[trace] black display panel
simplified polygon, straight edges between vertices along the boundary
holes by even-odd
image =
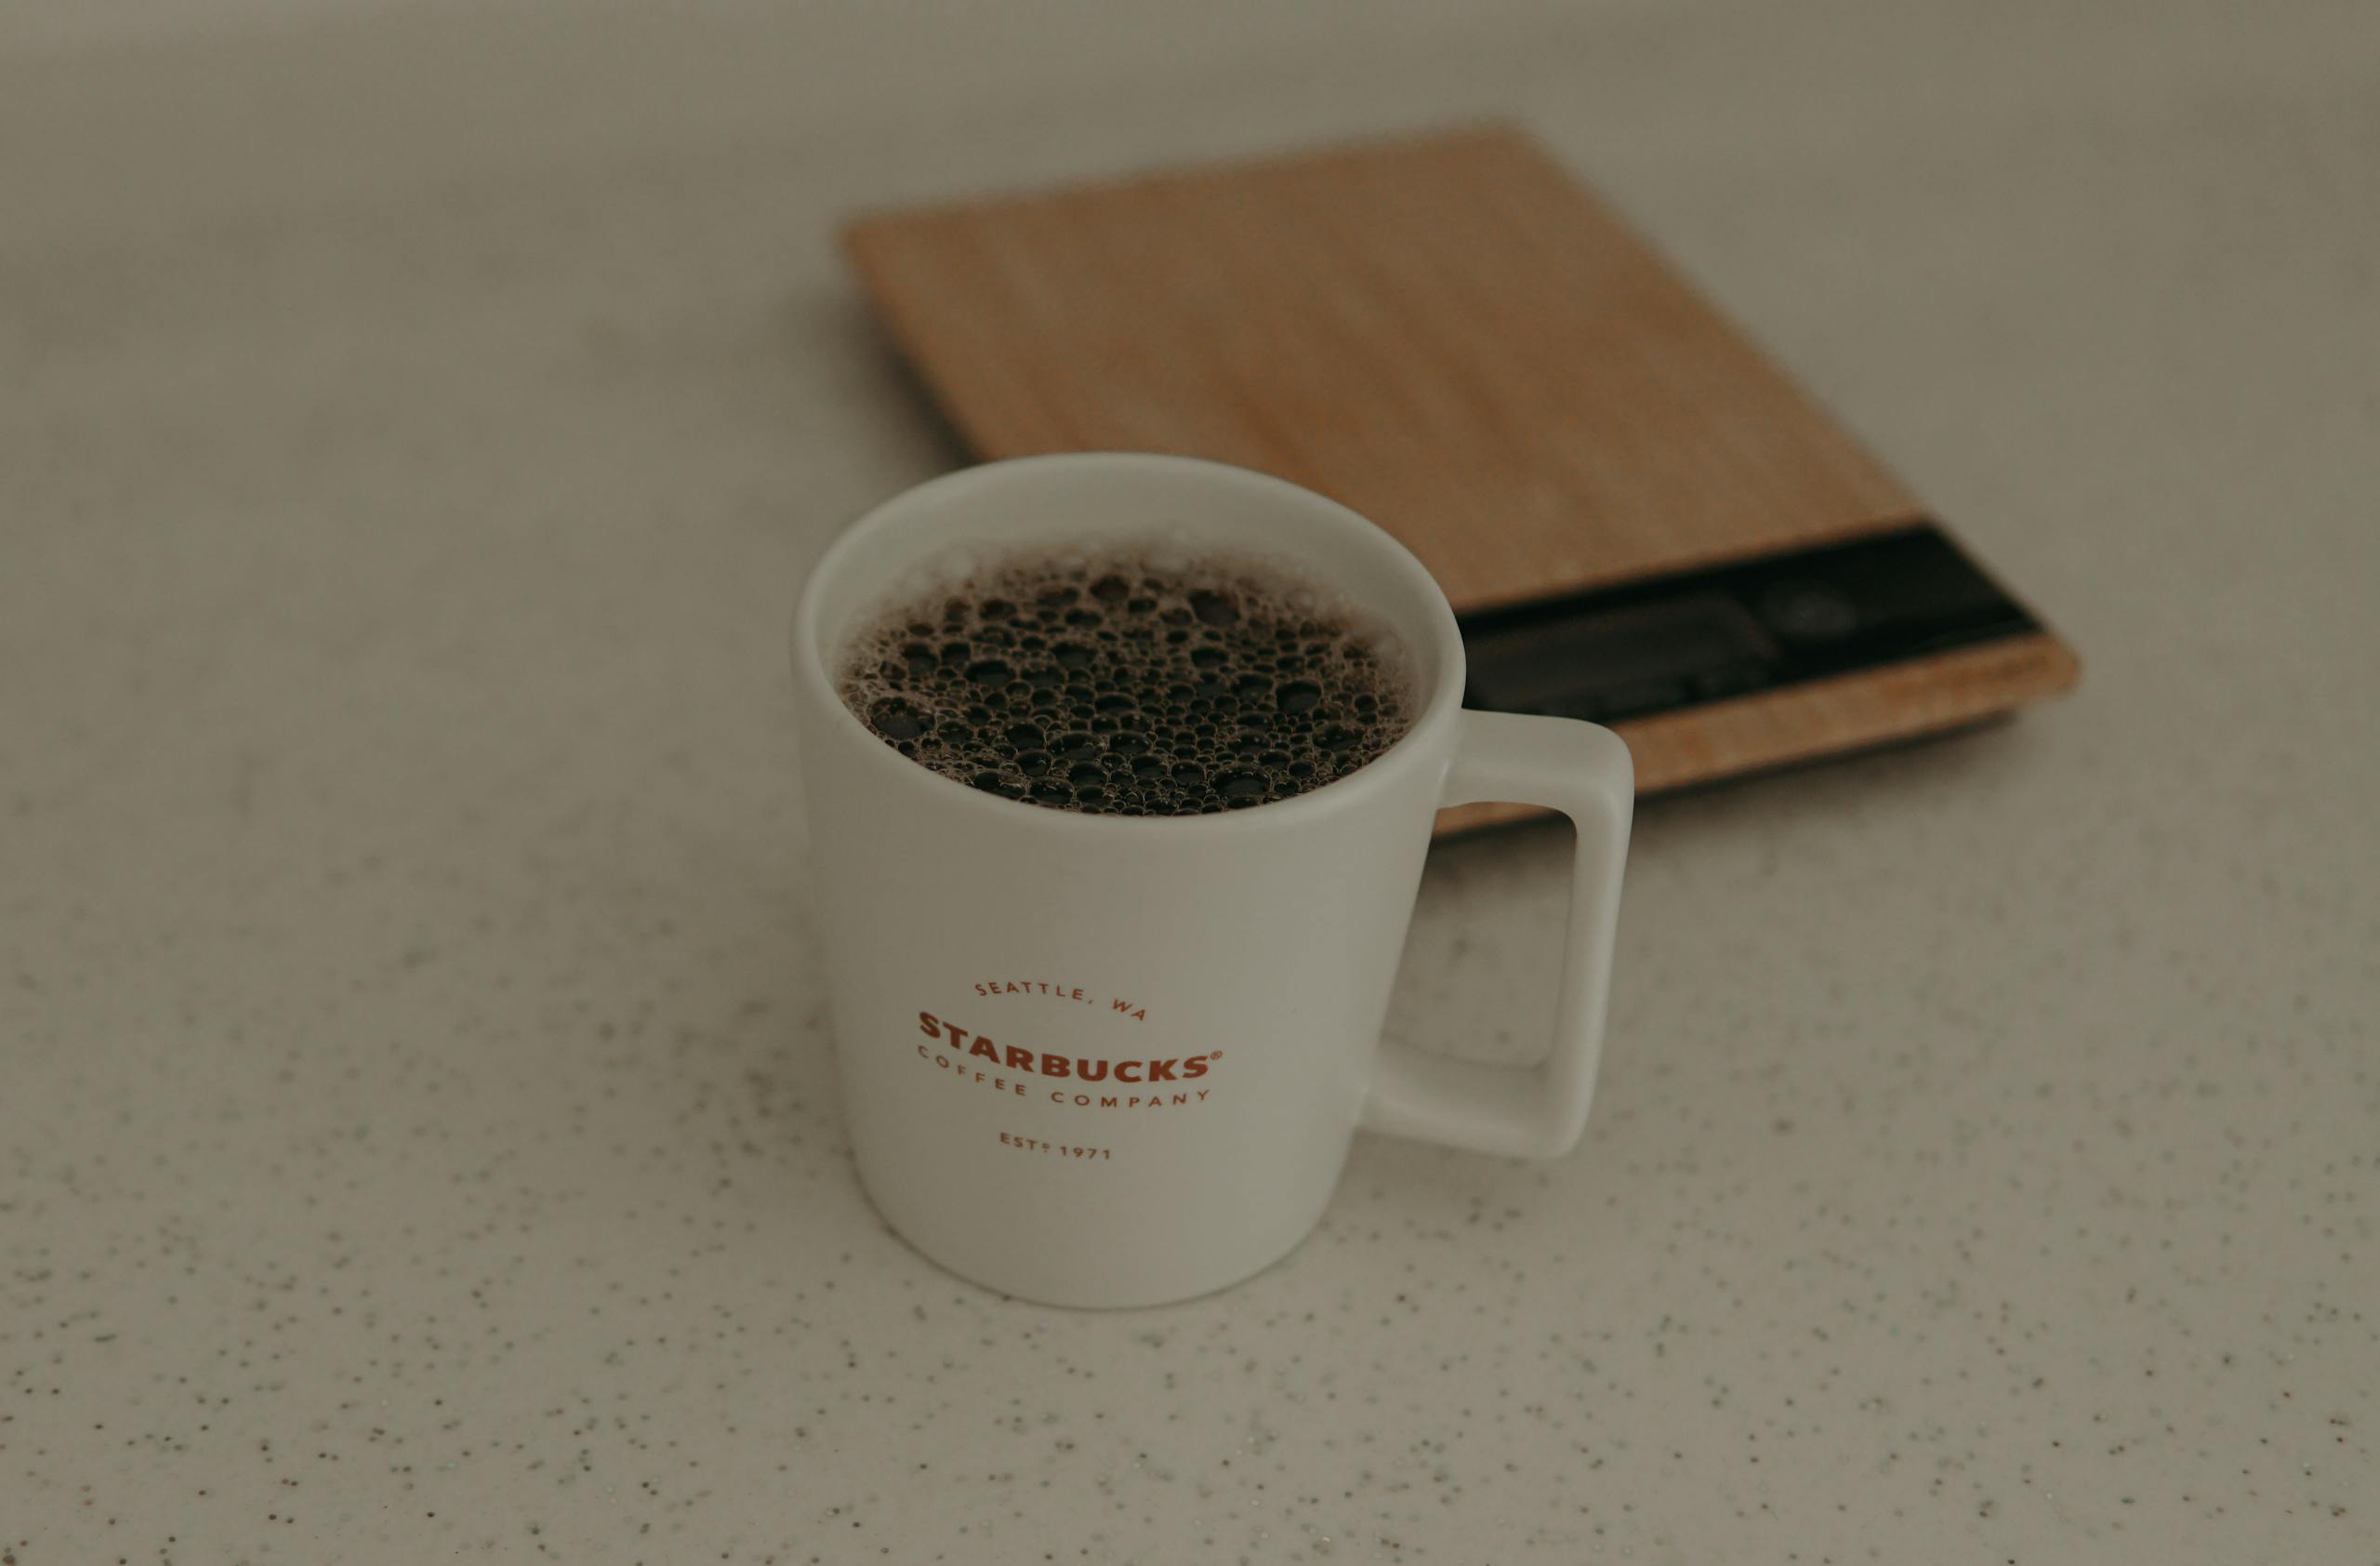
[[[1470,667],[1466,706],[1612,722],[1927,657],[1949,649],[2040,630],[2039,623],[1977,567],[1937,525],[1923,523],[1850,541],[1460,617]]]

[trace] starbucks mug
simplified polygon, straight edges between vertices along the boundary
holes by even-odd
[[[1463,710],[1464,652],[1448,600],[1420,562],[1389,535],[1342,505],[1288,483],[1226,465],[1154,454],[1078,454],[998,461],[938,478],[879,506],[829,547],[800,594],[793,639],[800,766],[847,1129],[858,1176],[883,1219],[924,1255],[967,1280],[1028,1300],[1074,1307],[1132,1307],[1181,1300],[1238,1282],[1290,1251],[1320,1219],[1359,1128],[1505,1156],[1558,1157],[1580,1137],[1596,1072],[1633,798],[1633,763],[1616,735],[1580,721]],[[1325,588],[1402,641],[1416,691],[1410,729],[1374,761],[1306,794],[1223,814],[1168,817],[1077,814],[969,789],[897,753],[844,707],[836,685],[841,651],[895,590],[940,558],[1113,538],[1122,545],[1157,533],[1197,551],[1265,562]],[[1469,1064],[1380,1041],[1437,808],[1486,800],[1548,806],[1576,823],[1575,866],[1552,1048],[1534,1068]]]

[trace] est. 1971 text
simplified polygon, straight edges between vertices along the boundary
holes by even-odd
[[[1112,1149],[1106,1148],[1060,1145],[1001,1131],[999,1140],[1002,1145],[1027,1151],[1037,1152],[1051,1156],[1090,1161],[1112,1159]]]

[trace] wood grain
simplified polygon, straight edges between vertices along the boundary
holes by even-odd
[[[1339,498],[1404,539],[1464,612],[1882,531],[1922,516],[1924,507],[1614,215],[1522,133],[1493,126],[1221,168],[1169,172],[1121,183],[865,217],[845,229],[846,248],[902,348],[968,443],[987,458],[1084,448],[1199,455],[1268,471]],[[2072,683],[2073,657],[2047,636],[1623,724],[1646,790],[1720,776],[1968,722]]]
[[[1406,539],[1463,609],[1487,606],[1862,531],[1914,515],[1919,504],[1624,226],[1524,136],[1492,129],[1220,170],[1161,175],[1121,185],[863,219],[847,229],[847,246],[895,333],[972,446],[990,458],[1078,449],[1155,450],[1204,456],[1273,472],[1341,499]]]

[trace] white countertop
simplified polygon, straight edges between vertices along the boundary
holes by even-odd
[[[2380,39],[2365,1],[2114,14],[2059,4],[1330,7],[922,8],[238,6],[210,24],[0,30],[0,1562],[1616,1561],[2360,1562],[2380,1555],[2380,212],[2371,178]],[[829,240],[851,209],[1489,113],[1524,119],[1704,283],[2080,645],[2087,676],[2074,698],[1980,735],[1648,805],[1640,816],[1599,1107],[1576,1157],[1530,1166],[1366,1138],[1319,1234],[1246,1287],[1181,1308],[1092,1316],[1016,1305],[952,1281],[886,1235],[849,1172],[807,919],[781,638],[795,583],[841,521],[956,458],[886,352]],[[1412,936],[1396,1028],[1411,1040],[1519,1055],[1546,1020],[1564,842],[1530,829],[1438,853]]]

